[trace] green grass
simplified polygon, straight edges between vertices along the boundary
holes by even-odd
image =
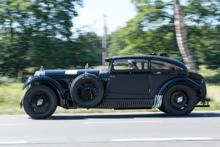
[[[4,85],[0,85],[0,114],[25,114],[25,112],[23,108],[21,110],[20,106],[20,102],[26,90],[22,90],[23,83],[14,83],[12,84]],[[99,113],[118,112],[139,112],[140,110],[131,110],[119,111],[108,109],[88,109],[90,110],[84,109],[72,109],[68,110],[60,107],[57,107],[57,109],[55,113]],[[147,111],[145,110],[141,110],[143,113],[143,111]]]
[[[4,85],[0,85],[0,114],[23,114],[25,113],[23,107],[21,110],[19,104],[26,90],[22,90],[23,83],[12,83],[12,84]],[[211,107],[207,108],[204,107],[200,108],[195,108],[195,110],[220,110],[220,79],[219,70],[209,70],[204,67],[200,67],[202,68],[198,72],[205,77],[207,88],[207,98],[211,98],[211,102],[210,103]],[[88,109],[90,110],[84,109],[72,109],[68,110],[58,107],[55,113],[98,113],[119,112],[137,112],[154,111],[158,111],[157,109],[147,110],[121,110],[101,109]]]

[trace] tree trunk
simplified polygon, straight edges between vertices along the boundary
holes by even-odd
[[[177,41],[180,52],[183,58],[184,62],[187,67],[189,71],[197,73],[195,72],[197,72],[196,65],[196,64],[193,58],[192,53],[188,46],[187,41],[187,32],[186,27],[184,23],[184,18],[183,9],[180,4],[179,1],[180,0],[174,0],[173,7],[174,5],[174,18],[175,18],[174,22],[176,33]]]

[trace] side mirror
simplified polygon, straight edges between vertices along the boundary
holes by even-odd
[[[114,62],[113,65],[116,66],[117,64],[117,62]]]

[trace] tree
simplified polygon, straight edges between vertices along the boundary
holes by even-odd
[[[196,64],[193,58],[192,52],[191,51],[188,46],[187,41],[187,30],[184,23],[184,17],[183,10],[179,2],[179,0],[174,0],[173,6],[174,8],[174,14],[175,18],[174,25],[175,23],[176,34],[178,46],[184,61],[189,70],[189,71],[193,72],[197,72],[196,68]]]
[[[15,0],[17,1],[11,0],[0,0],[0,24],[3,29],[7,30],[9,27],[9,32],[25,33],[26,36],[32,36],[41,35],[51,37],[57,36],[58,35],[67,39],[71,37],[72,33],[70,30],[73,25],[72,20],[73,17],[77,16],[77,12],[75,10],[75,5],[77,4],[82,5],[81,0],[59,0],[61,1],[55,0]]]
[[[56,56],[61,54],[63,49],[63,56],[61,63],[57,62],[56,64],[58,68],[64,63],[63,59],[68,57],[64,54],[69,52],[65,50],[67,46],[62,44],[64,43],[68,44],[71,40],[72,33],[70,30],[73,25],[72,20],[73,17],[77,16],[77,12],[75,10],[75,5],[82,5],[82,0],[30,0],[6,0],[0,0],[0,71],[7,72],[17,72],[31,66],[38,66],[39,63],[45,61],[46,65],[48,64],[52,67],[57,67],[52,65],[50,60],[45,60],[53,56],[53,59],[60,59]],[[43,56],[44,52],[46,56]],[[37,58],[39,57],[45,57],[43,58]]]
[[[76,65],[80,65],[82,68],[87,63],[89,63],[89,66],[101,65],[102,61],[102,38],[98,36],[93,32],[88,32],[84,34],[80,34],[76,40],[76,42],[75,44],[78,49],[79,52],[77,53],[76,60]]]
[[[127,45],[125,41],[125,39],[123,35],[121,35],[121,29],[118,29],[109,36],[109,40],[108,45],[109,43],[108,47],[109,45],[108,53],[108,57],[117,56],[121,53],[119,51],[125,48]]]
[[[123,44],[119,42],[125,42],[124,47],[117,51],[120,55],[131,54],[145,54],[153,52],[168,52],[171,57],[182,60],[181,58],[176,41],[174,25],[174,19],[173,15],[168,13],[166,9],[170,9],[170,4],[161,0],[132,0],[136,7],[138,13],[134,18],[127,22],[126,26],[116,31],[117,33],[111,34],[119,38],[113,40],[113,37],[110,37],[110,44],[109,51],[113,50],[113,44]]]
[[[219,17],[220,7],[220,2],[215,0],[189,0],[185,2],[181,9],[186,13],[184,17],[182,11],[180,14],[178,10],[178,17],[182,17],[181,23],[181,27],[177,25],[177,32],[174,24],[174,7],[173,0],[168,1],[158,0],[132,0],[132,1],[136,7],[137,14],[134,18],[127,22],[126,26],[116,31],[117,33],[113,33],[109,40],[110,45],[109,49],[111,52],[114,51],[113,46],[119,55],[132,54],[144,54],[152,52],[167,52],[170,57],[183,61],[187,64],[187,62],[192,62],[192,58],[195,60],[194,69],[198,68],[198,65],[208,65],[209,68],[216,68],[220,67],[219,48],[219,39],[220,35],[219,28],[220,21]],[[184,61],[181,55],[180,51],[184,47],[190,49],[186,56],[191,58],[191,61]],[[115,46],[120,44],[120,42],[125,42],[125,46],[119,48]],[[114,35],[119,39],[112,39]],[[184,21],[186,25],[183,29]],[[186,44],[187,39],[188,47]],[[216,60],[210,60],[214,58]],[[180,44],[178,47],[178,42]]]

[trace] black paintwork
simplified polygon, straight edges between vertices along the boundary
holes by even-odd
[[[61,85],[55,80],[49,77],[45,76],[39,76],[41,77],[35,76],[37,77],[34,77],[28,80],[24,85],[22,89],[24,89],[29,85],[33,86],[38,85],[46,85],[50,87],[55,89],[57,94],[58,94],[60,102],[59,104],[62,106],[65,106],[65,102],[67,97],[66,93]]]
[[[168,88],[172,85],[177,83],[186,84],[192,87],[195,91],[197,96],[202,98],[206,98],[206,89],[205,82],[200,82],[204,80],[202,76],[198,74],[189,72],[186,67],[183,63],[176,60],[170,58],[152,55],[132,55],[128,56],[119,56],[106,59],[109,64],[108,69],[102,70],[98,70],[96,69],[92,70],[78,69],[56,70],[45,70],[45,76],[37,76],[32,78],[24,84],[23,89],[29,85],[36,85],[48,83],[48,84],[56,89],[59,96],[60,102],[60,106],[67,108],[79,108],[70,98],[69,89],[72,82],[77,76],[85,73],[86,72],[98,76],[104,85],[105,89],[103,100],[96,108],[115,108],[119,109],[132,108],[152,108],[155,96],[156,95],[163,95]],[[119,59],[144,59],[148,60],[148,66],[149,66],[147,70],[131,70],[115,71],[112,65],[114,61]],[[167,62],[173,64],[182,68],[182,71],[167,70],[157,69],[151,69],[150,60],[155,60]],[[176,74],[169,74],[174,73]]]
[[[73,76],[74,77],[81,74],[85,73],[85,70],[83,69],[67,69],[65,70],[45,70],[46,72],[45,71],[45,76]],[[100,70],[93,69],[95,70],[87,70],[87,72],[95,75],[99,75]],[[68,75],[64,73],[68,70],[77,70],[77,74],[68,74]]]

